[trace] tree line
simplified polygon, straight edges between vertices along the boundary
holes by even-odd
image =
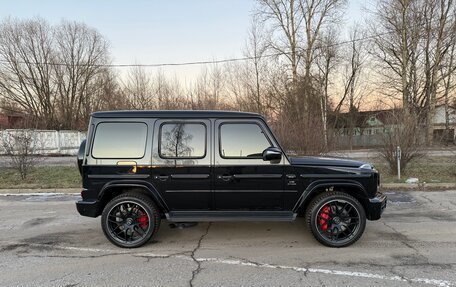
[[[453,0],[378,0],[372,7],[366,7],[365,18],[347,27],[344,17],[347,7],[347,0],[257,0],[243,51],[244,60],[203,66],[196,80],[185,86],[175,77],[166,76],[163,70],[152,70],[139,66],[132,66],[124,75],[111,65],[112,59],[108,40],[96,30],[83,23],[66,21],[53,25],[40,18],[24,20],[8,18],[0,23],[0,102],[2,110],[24,113],[32,118],[35,127],[51,129],[85,129],[91,112],[98,110],[125,109],[228,109],[258,112],[266,116],[285,147],[305,153],[317,153],[331,148],[334,143],[334,126],[340,126],[353,131],[357,123],[355,118],[361,109],[367,109],[399,107],[406,120],[426,131],[426,144],[432,144],[432,120],[437,104],[455,105],[456,6]]]

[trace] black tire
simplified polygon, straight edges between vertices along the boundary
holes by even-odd
[[[154,202],[147,197],[139,193],[129,192],[120,195],[111,200],[105,207],[102,214],[101,221],[102,230],[109,241],[117,246],[125,248],[134,248],[139,247],[147,243],[158,230],[160,225],[161,220],[158,209]]]
[[[330,247],[346,247],[356,242],[362,235],[365,229],[366,221],[366,217],[364,209],[358,200],[352,196],[343,192],[334,191],[332,192],[327,192],[317,195],[310,203],[306,212],[306,221],[309,228],[315,238],[324,245]]]

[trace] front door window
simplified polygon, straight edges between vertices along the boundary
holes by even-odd
[[[258,159],[262,158],[262,151],[271,146],[271,144],[260,127],[260,126],[255,123],[228,123],[220,125],[220,157],[227,159],[231,158],[242,159]]]

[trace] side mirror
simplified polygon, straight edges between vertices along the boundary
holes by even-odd
[[[279,162],[280,161],[282,157],[282,153],[280,149],[275,147],[270,147],[266,149],[265,149],[262,154],[262,157],[264,161],[275,161]]]

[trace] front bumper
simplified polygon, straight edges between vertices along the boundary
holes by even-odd
[[[83,200],[81,201],[76,202],[76,206],[78,211],[82,216],[95,217],[99,216],[100,214],[100,205],[98,200],[86,201]]]
[[[386,207],[387,203],[387,196],[379,192],[380,193],[377,193],[375,197],[369,199],[369,200],[367,204],[367,218],[370,220],[377,220],[381,218],[381,215]]]

